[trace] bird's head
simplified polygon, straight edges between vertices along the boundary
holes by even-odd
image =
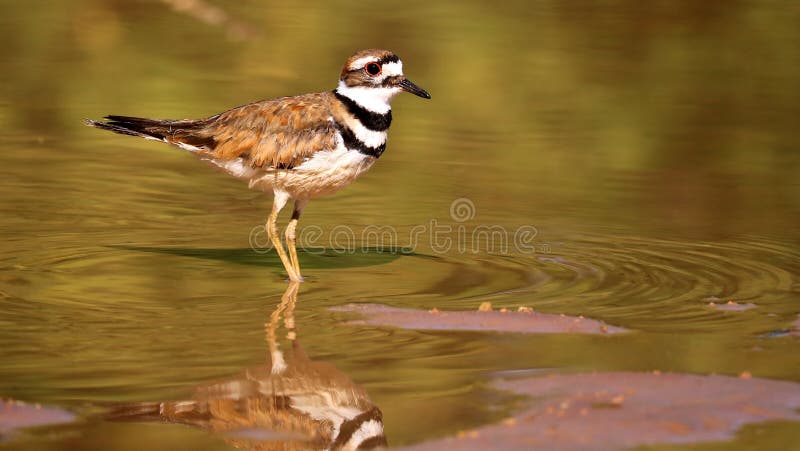
[[[367,108],[379,112],[385,106],[388,110],[388,102],[401,91],[405,91],[426,99],[432,98],[429,93],[408,79],[403,72],[403,64],[397,55],[390,51],[377,49],[371,49],[358,52],[350,57],[344,65],[337,88],[337,92],[350,98]]]

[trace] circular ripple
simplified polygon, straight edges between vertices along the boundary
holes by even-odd
[[[797,276],[800,272],[800,253],[784,243],[753,238],[720,243],[686,242],[636,237],[582,236],[557,243],[550,243],[549,252],[529,255],[489,256],[446,255],[422,264],[452,266],[446,277],[429,290],[450,298],[436,305],[447,308],[473,308],[481,301],[489,300],[500,306],[530,305],[543,311],[592,316],[633,328],[673,330],[708,330],[716,324],[722,327],[742,320],[734,314],[724,314],[708,307],[709,302],[755,303],[757,315],[770,315],[781,320],[797,312],[791,307],[800,295]],[[474,290],[479,286],[484,288],[479,294]]]

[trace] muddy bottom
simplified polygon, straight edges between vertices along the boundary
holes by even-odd
[[[31,427],[64,423],[74,421],[75,417],[72,413],[59,409],[48,407],[43,407],[37,404],[28,404],[20,401],[6,400],[0,400],[0,441],[7,439],[14,433],[21,429]]]
[[[376,304],[349,304],[332,308],[333,311],[358,313],[363,319],[351,321],[347,324],[356,325],[360,324],[384,326],[421,330],[462,330],[496,332],[535,333],[545,333],[614,334],[628,332],[627,329],[609,325],[601,321],[585,318],[534,312],[528,308],[521,308],[517,311],[493,310],[489,307],[476,311],[441,311],[434,309],[429,311],[399,308]]]
[[[717,310],[724,311],[744,311],[752,309],[758,307],[752,303],[740,303],[732,300],[722,303],[713,300],[708,303],[709,307]]]
[[[498,424],[461,432],[457,436],[420,444],[406,449],[423,450],[546,449],[553,450],[620,449],[644,445],[688,443],[731,439],[737,429],[746,424],[774,420],[800,420],[800,384],[789,382],[752,378],[748,373],[739,377],[649,373],[622,373],[555,375],[496,382],[495,387],[531,397],[532,401],[526,409]]]

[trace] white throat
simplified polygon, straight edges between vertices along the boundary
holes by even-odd
[[[375,113],[384,114],[391,110],[390,100],[402,90],[397,87],[364,87],[360,86],[352,87],[348,86],[340,79],[336,92],[352,100],[364,108]]]

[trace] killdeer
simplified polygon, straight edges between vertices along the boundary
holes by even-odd
[[[105,117],[106,121],[85,120],[87,125],[117,133],[165,142],[190,151],[234,176],[249,181],[249,187],[275,193],[273,204],[266,226],[267,234],[291,280],[302,280],[296,248],[296,225],[309,200],[331,194],[350,184],[370,168],[385,150],[388,129],[392,120],[390,102],[396,94],[405,91],[427,99],[431,98],[429,93],[405,77],[402,62],[396,54],[388,50],[371,49],[360,51],[348,58],[342,70],[337,87],[331,91],[265,100],[238,107],[204,119],[164,120],[112,115]],[[285,230],[288,252],[283,248],[276,224],[278,214],[291,198],[294,202],[291,219]]]
[[[347,375],[327,362],[311,360],[300,345],[294,319],[299,283],[293,281],[288,286],[279,304],[265,325],[266,337],[270,357],[266,363],[248,368],[239,374],[222,380],[197,386],[191,398],[178,401],[123,403],[111,405],[103,417],[109,421],[153,421],[186,424],[223,434],[224,439],[239,449],[326,449],[347,450],[385,448],[387,444],[381,410],[372,402],[364,388],[358,385]],[[278,345],[277,332],[282,316],[291,348],[286,357]],[[261,437],[263,441],[247,439],[260,437],[258,432],[272,432]]]

